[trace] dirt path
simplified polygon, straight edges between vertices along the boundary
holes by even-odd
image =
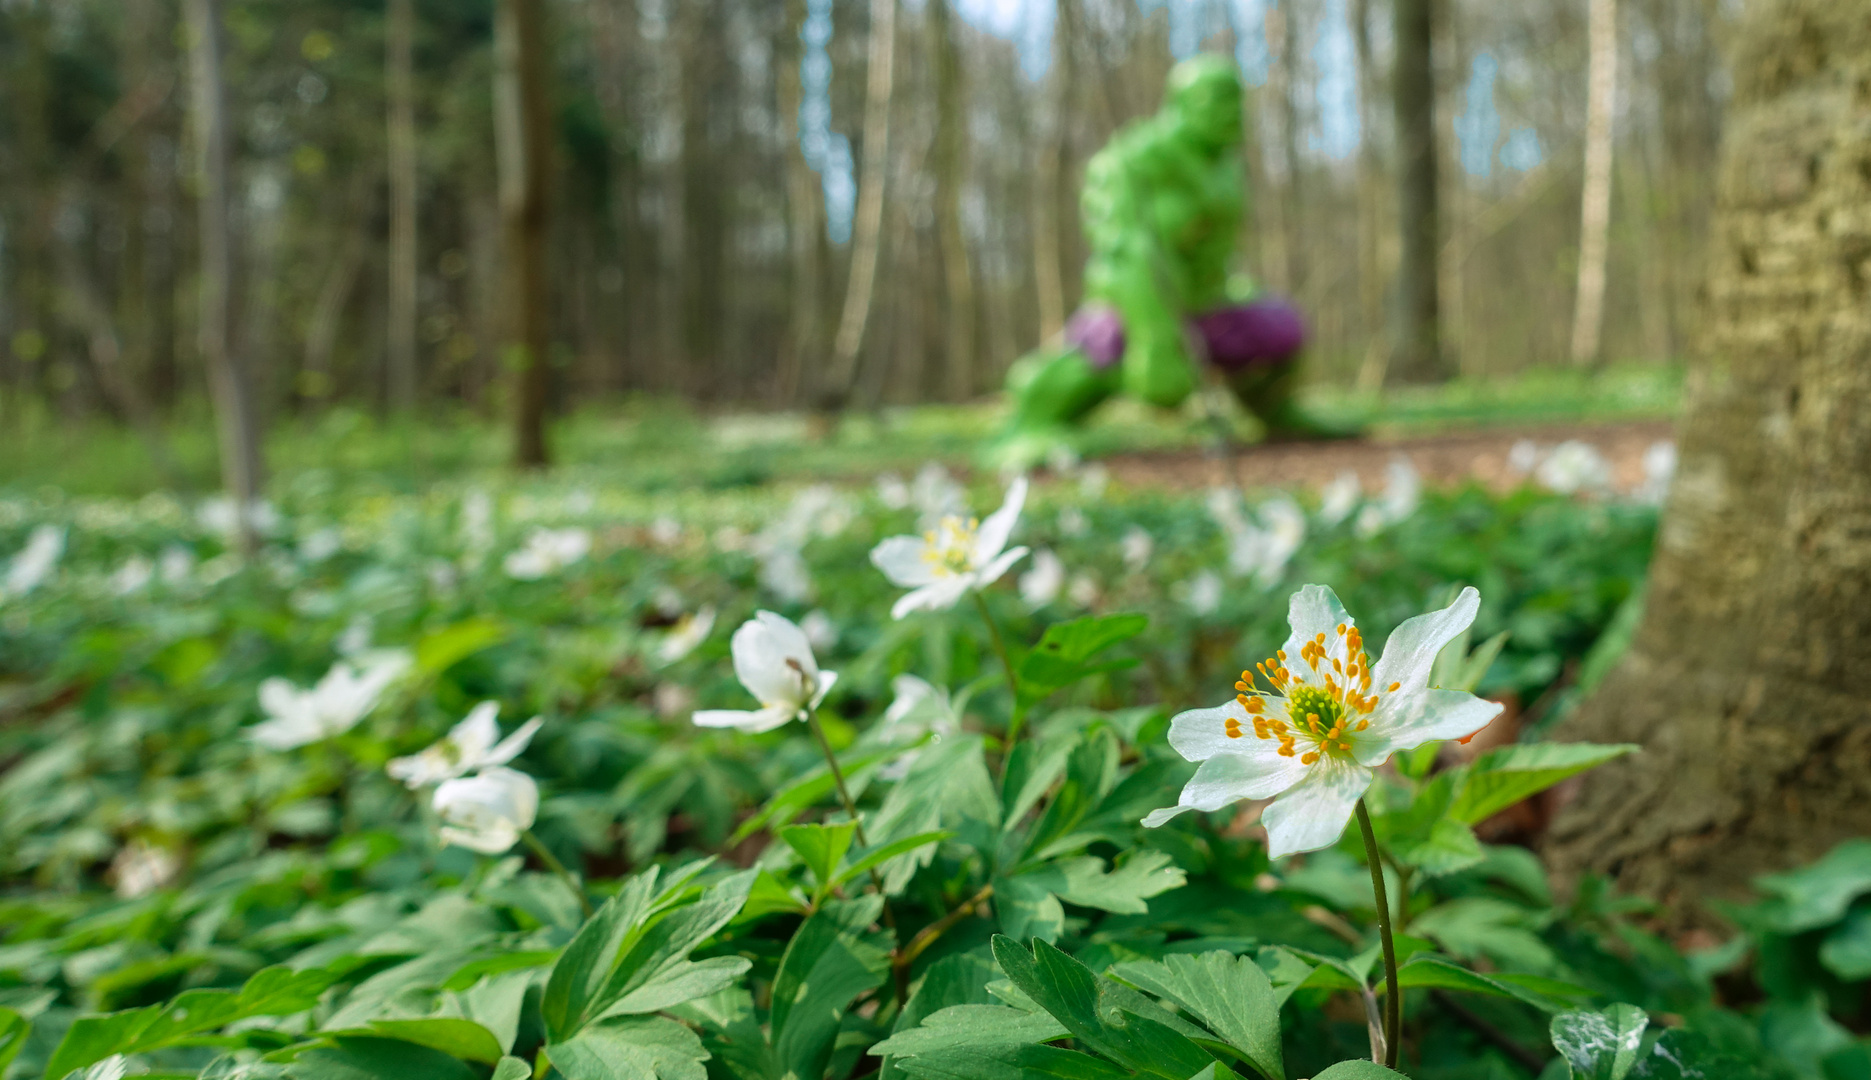
[[[1672,439],[1673,423],[1666,420],[1596,424],[1571,424],[1489,429],[1419,436],[1249,446],[1239,449],[1234,466],[1239,482],[1248,487],[1320,488],[1347,470],[1356,473],[1365,490],[1382,490],[1388,465],[1397,458],[1408,460],[1429,486],[1456,485],[1474,480],[1493,490],[1508,490],[1525,481],[1527,475],[1509,462],[1515,445],[1528,440],[1543,454],[1562,442],[1577,440],[1592,446],[1609,463],[1614,491],[1629,494],[1644,481],[1643,455],[1654,443]],[[1217,455],[1187,450],[1123,455],[1102,459],[1113,480],[1129,486],[1180,489],[1201,489],[1229,482],[1228,461]]]

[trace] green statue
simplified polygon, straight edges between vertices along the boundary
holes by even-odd
[[[1085,272],[1085,304],[1068,322],[1061,341],[1029,355],[1012,367],[1007,386],[1016,403],[1009,428],[996,448],[1001,460],[1024,464],[1042,457],[1055,446],[1070,445],[1074,428],[1090,411],[1119,390],[1159,407],[1177,407],[1196,388],[1200,361],[1218,365],[1238,399],[1278,437],[1314,433],[1290,401],[1299,352],[1306,328],[1294,308],[1273,298],[1257,298],[1251,281],[1229,272],[1245,207],[1242,144],[1241,87],[1233,65],[1221,56],[1203,55],[1179,63],[1169,75],[1165,105],[1157,115],[1125,127],[1088,164],[1080,208],[1091,256]]]

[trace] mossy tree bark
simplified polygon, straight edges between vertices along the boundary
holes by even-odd
[[[1567,727],[1567,737],[1640,742],[1646,752],[1594,775],[1552,828],[1548,848],[1562,871],[1607,871],[1625,886],[1677,904],[1678,918],[1691,917],[1698,902],[1737,894],[1755,874],[1814,859],[1846,836],[1871,833],[1871,525],[1871,22],[1860,8],[1824,0],[1759,0],[1744,15],[1710,246],[1702,331],[1680,435],[1681,465],[1662,523],[1644,619],[1626,658]]]

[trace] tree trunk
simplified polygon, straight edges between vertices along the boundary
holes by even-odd
[[[1421,383],[1445,380],[1450,374],[1440,346],[1438,283],[1439,227],[1434,103],[1433,30],[1433,0],[1394,0],[1395,51],[1393,84],[1398,160],[1398,212],[1400,228],[1400,262],[1397,275],[1398,328],[1386,380],[1393,383]]]
[[[1618,0],[1589,0],[1588,106],[1586,127],[1579,260],[1575,313],[1571,342],[1571,360],[1576,364],[1593,364],[1600,359],[1611,199],[1613,156],[1613,115],[1617,82],[1618,44],[1616,32]]]
[[[523,468],[545,467],[550,459],[545,430],[549,386],[550,306],[546,253],[551,134],[545,79],[544,0],[500,0],[496,13],[495,121],[507,304],[503,361],[515,379],[515,464]]]
[[[1076,210],[1076,206],[1062,200],[1069,135],[1069,118],[1075,107],[1076,77],[1073,46],[1078,15],[1075,0],[1058,0],[1053,30],[1050,80],[1040,125],[1043,130],[1033,182],[1034,246],[1035,283],[1040,340],[1049,339],[1063,328],[1065,313],[1063,215]]]
[[[896,0],[872,0],[866,100],[859,199],[855,215],[852,254],[846,293],[821,404],[826,411],[839,411],[846,405],[855,386],[860,355],[873,304],[875,277],[881,244],[885,190],[889,161],[890,112],[894,78]]]
[[[412,53],[415,24],[414,0],[389,0],[386,33],[386,86],[388,102],[386,136],[390,199],[387,340],[389,398],[392,409],[407,410],[415,407],[419,380],[417,342],[417,253],[418,174]]]
[[[255,542],[246,508],[259,496],[263,470],[258,424],[247,370],[236,350],[233,287],[234,242],[230,201],[230,142],[222,72],[219,0],[186,0],[185,9],[191,46],[191,78],[197,162],[199,249],[199,337],[215,412],[224,486],[243,511],[238,516],[243,547],[251,551]]]
[[[1263,234],[1261,242],[1262,271],[1270,288],[1290,296],[1294,291],[1292,247],[1296,244],[1289,195],[1293,187],[1294,162],[1287,155],[1288,140],[1284,130],[1292,114],[1285,41],[1289,35],[1289,13],[1283,5],[1269,4],[1263,12],[1263,34],[1269,59],[1266,81],[1260,95],[1262,137],[1259,143],[1262,167],[1260,178],[1265,182],[1259,194],[1259,217]]]
[[[1548,837],[1559,869],[1607,871],[1626,887],[1684,905],[1734,896],[1754,874],[1815,859],[1844,837],[1871,833],[1871,619],[1871,365],[1871,169],[1871,116],[1863,89],[1871,80],[1871,24],[1859,8],[1823,0],[1758,0],[1743,16],[1710,250],[1703,327],[1680,435],[1681,465],[1661,525],[1644,617],[1626,656],[1564,730],[1570,738],[1643,742],[1646,752],[1593,774]]]
[[[1352,0],[1351,23],[1355,52],[1360,124],[1358,159],[1358,271],[1360,315],[1366,345],[1356,383],[1360,391],[1375,390],[1382,385],[1387,360],[1383,315],[1384,278],[1381,258],[1382,202],[1382,162],[1375,131],[1378,106],[1378,78],[1370,37],[1370,0]]]
[[[789,342],[777,390],[782,401],[796,402],[807,372],[822,370],[825,345],[825,305],[827,261],[823,192],[820,178],[807,161],[801,141],[800,112],[803,104],[802,41],[807,13],[806,0],[787,0],[785,21],[776,53],[779,120],[784,143],[789,247]]]
[[[927,33],[934,75],[937,119],[934,141],[934,170],[937,226],[944,285],[942,315],[947,397],[957,401],[972,398],[979,380],[975,370],[975,294],[970,259],[961,218],[961,196],[967,165],[966,97],[963,85],[962,61],[949,0],[929,0]]]

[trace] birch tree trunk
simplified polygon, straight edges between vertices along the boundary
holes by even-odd
[[[419,380],[417,346],[417,246],[418,178],[412,54],[415,18],[414,0],[388,0],[386,39],[386,89],[388,101],[386,135],[390,200],[390,229],[388,261],[388,397],[393,409],[406,410],[415,407]]]
[[[1383,313],[1384,282],[1381,257],[1382,213],[1382,163],[1375,132],[1378,105],[1376,65],[1370,38],[1370,0],[1354,0],[1351,12],[1351,28],[1354,42],[1360,123],[1358,159],[1358,278],[1362,330],[1366,337],[1365,348],[1356,383],[1360,391],[1373,391],[1382,385],[1387,359]]]
[[[935,80],[937,122],[934,144],[937,225],[944,284],[942,311],[945,352],[945,381],[948,398],[964,401],[973,396],[978,380],[975,365],[975,301],[972,269],[961,217],[961,195],[967,168],[967,135],[961,52],[955,34],[949,0],[928,0],[929,21],[927,31]]]
[[[1062,215],[1077,208],[1061,201],[1069,134],[1069,115],[1075,104],[1073,97],[1076,81],[1073,46],[1077,17],[1076,0],[1057,0],[1053,34],[1050,78],[1040,122],[1043,131],[1033,183],[1033,233],[1036,301],[1040,339],[1045,341],[1062,330],[1065,318]]]
[[[881,245],[884,203],[889,161],[890,115],[893,92],[897,0],[872,0],[866,100],[859,196],[855,214],[851,263],[842,313],[833,345],[831,363],[821,402],[826,411],[842,411],[855,386],[860,356],[873,306],[875,279]]]
[[[1593,364],[1600,358],[1611,199],[1613,156],[1613,118],[1617,81],[1618,45],[1616,33],[1618,0],[1589,0],[1588,31],[1589,40],[1588,93],[1578,275],[1570,354],[1574,364]]]
[[[224,487],[242,510],[238,515],[242,547],[250,552],[256,546],[248,509],[259,496],[263,466],[259,429],[248,372],[236,349],[233,283],[235,245],[230,206],[230,145],[222,70],[220,9],[218,0],[186,0],[184,7],[190,41],[190,70],[193,120],[197,157],[199,252],[199,337],[215,414]]]
[[[1845,837],[1871,833],[1871,545],[1871,242],[1871,98],[1871,24],[1860,7],[1823,0],[1756,0],[1737,26],[1734,92],[1720,165],[1702,317],[1680,437],[1681,464],[1662,520],[1643,618],[1627,655],[1565,728],[1566,737],[1643,743],[1644,753],[1592,774],[1549,834],[1549,851],[1562,871],[1606,871],[1628,888],[1687,905],[1734,896],[1757,873],[1813,860]]]
[[[784,401],[796,401],[807,372],[821,370],[825,357],[825,306],[827,261],[823,188],[819,177],[807,162],[801,142],[800,113],[804,102],[802,72],[802,39],[807,13],[806,0],[787,0],[785,21],[776,53],[779,121],[785,146],[785,159],[789,257],[789,345],[784,354],[777,395]]]
[[[546,248],[548,217],[547,188],[550,176],[550,120],[545,83],[544,0],[499,0],[495,24],[495,122],[507,313],[502,361],[514,377],[515,464],[523,468],[543,467],[550,462],[545,426],[549,381],[550,332]]]
[[[1395,51],[1393,85],[1398,162],[1397,208],[1400,228],[1400,258],[1397,276],[1397,330],[1386,378],[1390,383],[1421,383],[1445,380],[1450,373],[1441,348],[1438,284],[1439,230],[1433,51],[1434,0],[1395,0],[1393,10]]]

